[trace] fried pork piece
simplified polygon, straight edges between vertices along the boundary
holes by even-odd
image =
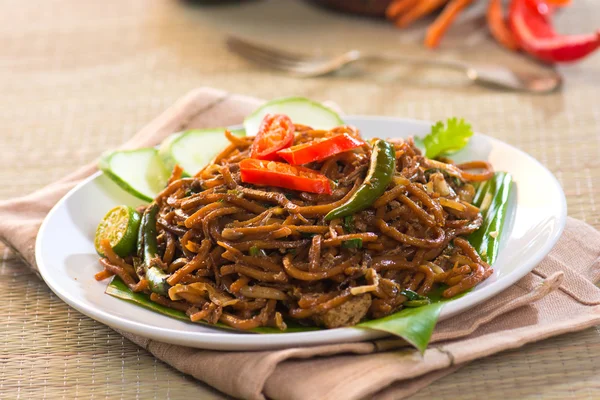
[[[319,325],[329,328],[335,328],[355,325],[361,321],[369,309],[371,304],[371,294],[364,294],[362,295],[353,297],[349,300],[341,305],[330,310],[324,314],[313,317],[313,320]]]

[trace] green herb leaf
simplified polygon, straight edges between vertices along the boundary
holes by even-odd
[[[401,291],[400,294],[404,295],[409,301],[414,300],[421,300],[426,296],[423,296],[419,294],[412,290],[408,289],[405,289]]]
[[[459,151],[468,144],[470,138],[473,134],[471,126],[462,119],[450,118],[444,124],[441,120],[432,126],[431,133],[419,140],[414,139],[416,144],[424,147],[426,157],[431,158],[435,158],[441,155],[445,155]]]
[[[260,252],[260,249],[256,246],[252,246],[251,248],[250,246],[249,252],[250,256],[258,256]]]
[[[227,191],[227,194],[230,194],[235,196],[241,198],[244,196],[243,192],[241,192],[237,189],[231,189]]]
[[[249,250],[250,257],[251,256],[256,256],[263,257],[267,257],[267,254],[264,249],[262,249],[256,246],[252,246]]]
[[[432,174],[433,175],[435,173],[442,173],[445,177],[447,176],[447,172],[438,168],[430,168],[424,171],[424,175],[427,181],[429,181]]]
[[[345,231],[348,232],[353,233],[355,230],[354,220],[352,215],[347,215],[349,216],[344,217],[343,222],[343,226]]]
[[[403,303],[403,306],[408,307],[420,307],[425,306],[431,303],[429,299],[427,298],[423,298],[425,299],[417,300],[410,300]]]
[[[363,243],[362,239],[358,238],[356,239],[352,239],[345,241],[342,242],[341,247],[347,249],[358,249],[362,248],[363,244]]]

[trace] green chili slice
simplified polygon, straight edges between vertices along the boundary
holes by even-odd
[[[365,180],[353,196],[344,204],[334,209],[327,214],[325,220],[331,220],[351,215],[361,211],[372,205],[385,191],[392,180],[396,165],[394,146],[384,140],[378,139],[374,141],[370,162],[370,166]]]
[[[159,208],[157,204],[153,203],[145,212],[141,222],[140,230],[143,241],[142,250],[143,268],[145,275],[145,279],[149,280],[149,286],[152,291],[158,294],[166,295],[170,286],[165,280],[169,277],[160,267],[155,265],[158,258],[157,232],[156,231],[157,215]]]

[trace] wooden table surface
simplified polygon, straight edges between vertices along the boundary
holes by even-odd
[[[570,215],[600,228],[600,205],[596,201],[600,186],[600,53],[577,65],[559,68],[566,78],[562,92],[541,96],[494,91],[469,85],[458,75],[397,66],[358,67],[328,78],[298,80],[254,67],[227,52],[222,41],[229,32],[295,50],[331,52],[353,48],[500,63],[523,68],[533,68],[530,60],[507,53],[494,44],[485,31],[483,18],[484,0],[471,9],[436,54],[421,49],[422,24],[402,33],[384,22],[333,14],[293,0],[248,1],[240,5],[201,7],[174,0],[111,0],[91,2],[72,0],[50,0],[31,2],[0,0],[0,199],[23,195],[50,182],[122,142],[188,90],[200,86],[211,86],[267,99],[292,94],[337,102],[347,113],[399,116],[432,120],[455,116],[466,117],[478,130],[500,138],[532,154],[555,173],[566,191]],[[5,249],[0,247],[0,291],[5,298],[0,304],[0,399],[69,398],[223,398],[220,394],[169,367],[107,328],[65,305],[48,288]],[[543,341],[477,361],[421,391],[414,399],[447,399],[600,398],[600,332],[596,328]],[[557,18],[561,31],[582,32],[597,28],[600,1],[580,0]]]

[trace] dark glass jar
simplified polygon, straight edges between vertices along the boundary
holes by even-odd
[[[247,2],[252,0],[180,0],[186,3],[192,4],[203,5],[224,5],[229,4]]]

